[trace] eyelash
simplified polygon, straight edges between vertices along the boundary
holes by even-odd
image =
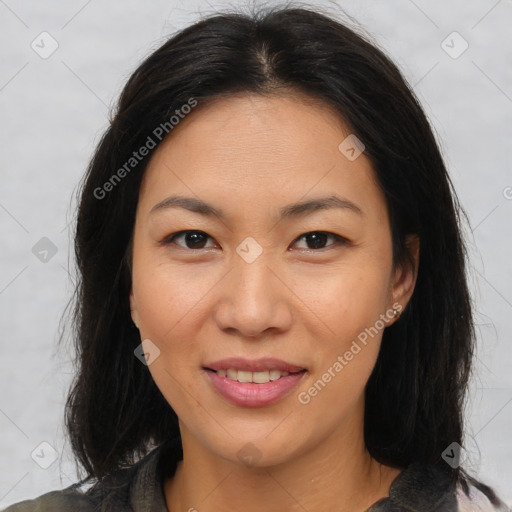
[[[324,231],[312,231],[303,234],[296,239],[294,243],[310,235],[315,234],[322,234],[332,238],[336,241],[334,243],[318,249],[301,249],[308,251],[319,252],[325,249],[331,248],[338,245],[348,243],[348,240],[341,236],[336,234]],[[198,233],[204,235],[208,238],[212,238],[206,233],[202,231],[198,230],[185,230],[174,233],[168,236],[163,240],[160,243],[165,246],[175,243],[175,239],[187,234],[194,233]],[[193,249],[176,244],[182,249],[193,251],[198,251],[205,248]]]

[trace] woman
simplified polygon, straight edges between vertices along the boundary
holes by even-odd
[[[398,70],[380,50],[339,22],[309,10],[284,8],[248,16],[234,14],[214,15],[178,33],[141,64],[125,86],[116,112],[93,157],[81,191],[75,245],[80,276],[75,313],[79,371],[67,401],[66,422],[74,453],[87,474],[78,484],[8,508],[9,512],[49,510],[176,511],[405,511],[508,510],[490,488],[468,476],[459,463],[463,437],[462,410],[471,367],[474,335],[456,197],[424,112]]]

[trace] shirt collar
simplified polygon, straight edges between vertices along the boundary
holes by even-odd
[[[389,496],[380,500],[369,508],[367,512],[403,512],[407,511],[436,512],[457,510],[455,488],[451,482],[450,473],[434,465],[418,463],[412,463],[395,478],[390,487]],[[134,512],[169,512],[166,505],[164,493],[164,477],[174,474],[178,462],[182,457],[180,439],[176,438],[157,447],[141,461],[140,469],[136,474],[130,490],[130,503]]]
[[[134,512],[168,512],[165,500],[164,491],[164,476],[173,474],[181,454],[180,450],[181,442],[178,438],[162,444],[155,448],[141,461],[141,465],[139,470],[135,476],[130,489],[130,503]]]
[[[451,480],[451,474],[435,465],[416,462],[411,464],[397,476],[390,486],[389,496],[380,500],[369,508],[366,512],[413,512],[417,511],[426,512],[445,512],[458,510],[456,500],[455,487]]]

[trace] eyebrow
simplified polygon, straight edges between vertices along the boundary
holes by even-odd
[[[349,210],[359,215],[364,215],[362,210],[353,202],[335,195],[313,199],[288,205],[280,209],[278,220],[296,217],[301,217],[316,211],[336,208]],[[174,195],[166,198],[152,207],[150,214],[172,208],[180,208],[209,217],[215,216],[225,220],[226,216],[222,210],[211,205],[197,198],[178,196]]]

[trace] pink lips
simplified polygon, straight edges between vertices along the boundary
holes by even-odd
[[[278,359],[270,358],[251,360],[240,358],[230,358],[205,365],[206,374],[213,386],[223,397],[235,405],[247,407],[260,407],[272,404],[283,398],[294,389],[305,374],[305,369]],[[261,384],[240,382],[218,375],[215,370],[226,370],[232,369],[255,372],[274,369],[284,372],[290,372],[290,375],[284,376],[276,380]]]

